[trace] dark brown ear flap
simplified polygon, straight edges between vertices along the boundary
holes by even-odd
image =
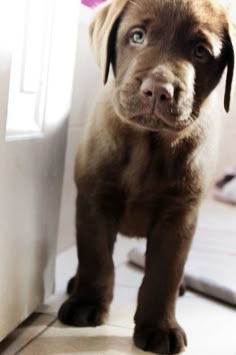
[[[89,27],[89,31],[92,49],[98,64],[102,71],[104,78],[104,83],[106,83],[109,75],[110,67],[112,65],[115,74],[116,54],[116,40],[118,28],[120,23],[121,15],[123,13],[124,9],[128,2],[128,0],[108,0],[103,5],[99,6],[96,12],[93,20]]]
[[[116,75],[116,43],[117,33],[121,18],[121,14],[116,20],[112,28],[108,39],[107,50],[107,54],[105,71],[104,76],[104,84],[106,84],[109,76],[110,67],[112,66],[114,75]]]
[[[233,46],[230,37],[229,39],[228,51],[227,66],[227,71],[226,84],[224,102],[224,106],[227,113],[228,113],[230,109],[230,105],[232,93],[233,90],[232,89],[235,66],[235,55]]]

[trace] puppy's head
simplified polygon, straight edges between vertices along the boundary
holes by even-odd
[[[137,125],[153,130],[158,130],[162,128],[179,131],[185,128],[198,118],[202,104],[215,88],[219,82],[225,68],[227,67],[227,73],[224,105],[227,112],[229,111],[231,91],[234,71],[234,52],[231,26],[222,7],[214,1],[210,0],[164,0],[112,0],[99,10],[90,28],[92,43],[98,62],[104,71],[104,81],[107,81],[110,67],[113,68],[115,79],[115,89],[113,100],[114,108],[121,118]]]

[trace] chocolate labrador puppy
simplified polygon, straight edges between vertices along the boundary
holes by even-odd
[[[112,257],[113,247],[118,232],[131,236],[147,237],[146,265],[144,278],[138,294],[138,303],[135,319],[134,342],[140,349],[158,353],[173,354],[181,352],[187,344],[186,335],[175,318],[175,306],[184,266],[191,244],[197,220],[199,205],[210,181],[213,169],[219,128],[219,119],[213,110],[216,104],[214,100],[216,89],[225,69],[226,85],[224,102],[225,110],[229,112],[234,66],[234,55],[232,29],[225,12],[218,2],[210,0],[112,0],[99,9],[90,28],[92,45],[99,64],[103,71],[106,84],[89,121],[77,154],[75,173],[75,179],[77,187],[76,220],[79,266],[77,275],[69,283],[70,298],[60,307],[59,318],[63,323],[75,326],[96,326],[102,324],[113,296],[114,268]]]

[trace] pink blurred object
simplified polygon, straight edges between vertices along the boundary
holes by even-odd
[[[82,0],[82,4],[83,4],[88,7],[95,7],[100,4],[106,1],[107,0]]]

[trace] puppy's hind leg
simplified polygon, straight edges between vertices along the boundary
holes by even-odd
[[[88,197],[78,193],[77,201],[76,224],[77,241],[79,264],[78,272],[75,277],[71,279],[68,285],[68,290],[70,294],[69,298],[61,307],[58,314],[59,318],[63,323],[74,326],[86,327],[87,326],[96,326],[102,324],[107,313],[113,296],[114,270],[112,255],[116,232],[114,218],[105,216],[104,212],[93,200],[93,203],[89,202]]]

